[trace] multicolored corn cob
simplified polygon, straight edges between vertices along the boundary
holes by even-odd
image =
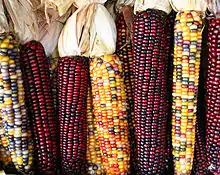
[[[88,127],[87,132],[87,153],[88,169],[88,174],[91,175],[100,175],[104,174],[103,165],[102,167],[103,162],[102,161],[102,157],[100,148],[100,144],[98,136],[97,126],[95,116],[94,117],[93,112],[92,95],[91,88],[90,86],[88,90],[87,103],[87,123]]]
[[[77,56],[73,57],[66,57],[60,58],[58,64],[57,81],[58,103],[58,110],[60,133],[60,146],[61,162],[62,170],[63,174],[68,175],[75,173],[79,173],[83,174],[85,170],[86,160],[86,139],[87,133],[86,116],[87,96],[89,76],[89,63],[88,58],[81,56]]]
[[[26,107],[25,109],[24,92],[23,83],[19,60],[20,58],[19,50],[13,35],[9,34],[0,34],[0,63],[1,75],[3,83],[0,84],[1,92],[0,103],[2,115],[3,122],[5,130],[5,135],[9,142],[8,149],[11,155],[12,161],[18,170],[22,172],[28,172],[31,170],[32,162],[32,154],[33,148],[31,138],[30,123],[27,116]]]
[[[130,150],[128,138],[128,127],[126,107],[126,96],[125,91],[124,80],[122,74],[122,66],[120,61],[117,56],[110,55],[108,56],[104,56],[100,58],[93,58],[90,64],[90,73],[92,85],[93,105],[93,112],[95,116],[96,121],[99,140],[100,144],[103,163],[103,167],[106,174],[111,175],[127,174],[129,172],[130,162]]]
[[[43,46],[39,42],[35,41],[31,41],[22,46],[21,53],[21,63],[24,82],[25,91],[26,99],[26,104],[28,108],[30,118],[32,122],[33,134],[34,143],[35,149],[35,159],[37,164],[36,168],[38,173],[50,174],[52,175],[56,173],[57,145],[57,136],[56,132],[57,126],[57,122],[55,117],[55,113],[53,101],[52,90],[52,86],[50,81],[49,68],[49,63],[44,50]]]
[[[220,19],[211,19],[210,21],[208,35],[209,48],[208,67],[208,71],[206,83],[207,95],[206,99],[207,107],[207,111],[206,118],[207,116],[206,141],[206,146],[209,170],[216,175],[220,174]]]
[[[197,104],[198,88],[199,79],[200,63],[200,58],[202,39],[202,17],[200,12],[194,11],[184,11],[177,14],[175,21],[175,30],[174,37],[175,35],[174,58],[173,85],[173,89],[172,124],[172,137],[173,155],[175,174],[181,175],[184,174],[191,174],[192,167],[194,154],[195,137],[196,119]]]
[[[165,160],[166,162],[166,126],[168,114],[168,104],[167,97],[168,99],[167,86],[167,67],[169,47],[167,43],[168,34],[165,31],[167,15],[164,11],[148,9],[148,10],[136,14],[134,22],[134,74],[135,78],[134,99],[134,105],[136,137],[137,142],[136,146],[137,156],[137,175],[157,174],[161,174],[164,172],[166,165]]]

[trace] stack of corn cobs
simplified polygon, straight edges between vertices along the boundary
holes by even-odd
[[[115,53],[105,54],[99,56],[78,54],[61,57],[56,66],[56,75],[51,78],[49,60],[41,43],[34,40],[20,46],[20,51],[14,35],[10,33],[0,33],[0,163],[4,164],[5,171],[10,173],[12,169],[24,174],[36,174],[55,175],[60,173],[64,175],[80,174],[97,175],[160,175],[165,174],[188,175],[192,174],[201,175],[220,175],[220,18],[214,17],[208,18],[208,44],[203,39],[204,15],[202,10],[179,10],[176,15],[174,11],[170,13],[162,8],[148,8],[140,10],[141,6],[130,7],[122,5],[116,18],[117,39]],[[201,57],[208,63],[206,70],[200,68]],[[207,58],[205,58],[203,48],[206,44],[208,48]],[[206,94],[201,91],[201,87],[205,88]],[[208,71],[204,79],[203,71]]]

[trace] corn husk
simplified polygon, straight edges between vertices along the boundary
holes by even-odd
[[[192,10],[199,11],[205,13],[205,12],[207,8],[207,0],[170,0],[170,3],[175,11],[180,12],[178,11]]]
[[[69,16],[71,11],[70,10],[61,17],[59,17],[59,13],[56,11],[52,10],[50,17],[50,23],[47,23],[46,18],[44,21],[44,16],[40,17],[40,14],[38,18],[39,26],[39,42],[41,42],[44,47],[45,51],[47,56],[51,55],[55,49],[57,45],[58,41],[61,31],[63,28],[64,24],[63,24]],[[39,14],[41,13],[36,13]]]
[[[20,40],[21,44],[23,44],[31,40],[37,40],[38,38],[38,31],[37,18],[35,13],[30,3],[26,0],[6,0],[8,1],[3,1],[5,2],[5,6],[9,14],[10,18],[12,21],[15,33],[17,34]]]
[[[9,32],[9,27],[8,22],[6,16],[4,12],[4,9],[2,0],[0,0],[0,33]]]
[[[116,15],[117,17],[116,12],[116,7],[115,9],[116,5],[116,1],[107,1],[105,4],[105,6],[108,11],[111,15],[115,22],[116,19]]]
[[[118,9],[119,11],[122,6],[128,6],[126,5],[133,6],[134,6],[135,0],[118,0],[116,4],[117,11]]]
[[[94,3],[98,3],[103,4],[108,0],[74,0],[74,5],[78,8],[82,8],[88,5]]]
[[[148,9],[154,9],[161,10],[167,13],[168,14],[170,13],[172,9],[170,4],[169,1],[170,0],[136,0],[134,6],[134,11],[135,13],[138,12],[144,11]]]
[[[105,55],[112,54],[115,52],[116,46],[116,28],[115,23],[113,19],[107,10],[103,5],[97,4],[96,7],[96,13],[94,19],[94,20],[91,31],[91,43],[90,47],[93,46],[92,50],[91,51],[90,56],[101,56]]]
[[[208,0],[208,8],[210,12],[214,14],[217,18],[220,18],[220,0]]]
[[[60,35],[58,45],[59,54],[61,57],[66,56],[84,55],[85,56],[101,56],[106,54],[110,54],[114,53],[116,45],[116,29],[115,24],[113,19],[105,7],[100,4],[97,3],[93,4],[88,4],[85,8],[76,10],[67,21]]]
[[[74,0],[41,0],[41,3],[44,4],[45,7],[48,8],[54,8],[52,7],[56,6],[59,14],[59,16],[63,16],[69,9],[73,4],[74,2]]]

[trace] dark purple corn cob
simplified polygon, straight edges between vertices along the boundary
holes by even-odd
[[[207,108],[206,118],[207,117],[206,140],[206,147],[208,162],[208,167],[211,172],[217,175],[219,175],[220,173],[220,19],[211,19],[210,21],[208,34],[209,48],[208,67],[208,71],[206,83],[207,94],[206,98]]]
[[[86,137],[87,133],[86,116],[87,93],[88,89],[89,73],[89,63],[88,58],[80,56],[76,56],[74,57],[66,57],[60,58],[58,64],[57,81],[58,103],[58,110],[60,133],[60,144],[61,160],[62,172],[67,175],[75,173],[81,173],[85,170],[86,152]]]
[[[56,133],[57,125],[54,107],[53,100],[49,71],[49,63],[44,50],[43,46],[39,42],[35,41],[31,41],[22,46],[21,51],[21,60],[24,82],[26,101],[30,118],[31,118],[33,135],[35,150],[35,159],[37,164],[36,168],[38,173],[42,173],[52,175],[56,173],[57,149],[57,137]]]
[[[171,122],[172,120],[172,91],[173,73],[173,67],[174,49],[174,25],[176,14],[176,13],[177,12],[173,11],[168,15],[167,22],[167,33],[168,31],[167,39],[167,43],[168,41],[170,48],[169,46],[168,55],[169,55],[168,60],[168,76],[167,81],[168,99],[168,109],[167,127],[167,140],[166,138],[167,144],[167,151],[166,155],[167,159],[167,173],[171,174],[173,171],[172,151],[172,132],[171,134],[172,126]]]
[[[134,22],[134,73],[135,79],[134,100],[135,123],[137,146],[136,144],[137,156],[137,175],[157,174],[161,174],[164,172],[166,165],[166,126],[168,113],[167,90],[167,64],[169,48],[167,41],[168,36],[165,28],[167,15],[164,11],[148,9],[149,10],[136,14]]]
[[[203,36],[201,58],[201,62],[199,80],[199,85],[197,111],[197,118],[195,131],[196,135],[195,140],[196,138],[195,145],[194,156],[193,163],[193,167],[192,172],[196,175],[208,175],[208,170],[207,157],[205,145],[206,122],[206,116],[205,118],[206,112],[205,93],[205,89],[204,85],[206,77],[205,76],[207,73],[208,50],[207,41],[208,43],[208,27],[206,26],[203,31]]]
[[[134,171],[134,167],[133,163],[135,162],[135,127],[134,122],[135,124],[134,117],[134,94],[133,90],[134,86],[134,80],[133,67],[132,69],[133,63],[133,50],[131,42],[131,40],[129,41],[127,40],[128,34],[127,36],[128,29],[125,22],[124,17],[122,14],[118,14],[117,18],[116,19],[117,37],[116,48],[116,53],[119,57],[119,58],[122,63],[123,75],[124,79],[125,89],[127,99],[126,101],[128,105],[127,106],[128,121],[129,131],[129,139],[131,146],[131,169],[132,173]]]

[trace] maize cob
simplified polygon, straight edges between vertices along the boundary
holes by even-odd
[[[205,138],[206,124],[205,111],[206,107],[205,102],[205,94],[204,96],[205,90],[204,84],[205,82],[205,75],[207,74],[206,69],[207,71],[208,51],[207,40],[208,38],[207,33],[208,35],[207,27],[205,27],[203,31],[202,51],[201,54],[201,62],[199,80],[198,100],[197,109],[197,113],[196,130],[195,128],[196,134],[195,149],[194,153],[193,168],[192,172],[196,175],[208,175],[207,158],[205,147]]]
[[[128,128],[126,108],[126,98],[125,91],[124,80],[122,76],[122,68],[121,63],[118,57],[110,55],[112,56],[105,56],[101,58],[95,58],[91,60],[90,67],[90,73],[92,85],[93,105],[94,109],[93,110],[97,124],[98,136],[100,144],[104,170],[107,175],[113,175],[126,174],[129,172],[130,150],[128,139]]]
[[[220,132],[220,121],[219,123],[220,117],[220,72],[220,19],[211,19],[208,34],[209,47],[208,68],[208,73],[206,83],[207,95],[206,99],[207,105],[207,115],[206,113],[207,121],[206,144],[207,155],[208,161],[208,165],[211,172],[215,174],[220,174],[220,140],[219,136]]]
[[[35,148],[35,158],[37,165],[37,172],[47,174],[56,174],[56,157],[57,153],[56,132],[56,121],[54,113],[55,112],[53,102],[52,90],[49,73],[49,63],[45,54],[43,46],[39,42],[35,41],[31,41],[23,45],[21,55],[21,63],[23,74],[25,91],[26,99],[26,105],[28,109],[32,123],[34,144]]]
[[[152,174],[161,174],[165,171],[166,149],[165,150],[166,143],[166,125],[168,113],[167,90],[167,64],[169,47],[167,47],[167,33],[165,32],[166,18],[167,16],[165,12],[158,10],[147,9],[146,11],[136,14],[134,22],[134,74],[135,78],[134,99],[134,105],[136,137],[137,142],[136,146],[137,154],[137,174],[141,175]]]
[[[173,87],[172,124],[172,139],[174,162],[174,166],[175,174],[191,174],[191,172],[194,154],[195,137],[196,117],[197,102],[198,88],[199,77],[200,61],[200,57],[202,38],[202,20],[201,13],[196,11],[184,11],[178,13],[175,20],[175,30],[174,35],[175,39],[174,54],[174,60],[173,83]]]
[[[91,88],[90,86],[88,90],[87,103],[87,123],[88,127],[87,140],[87,160],[89,165],[88,170],[88,174],[91,175],[99,175],[104,174],[104,171],[102,165],[102,159],[100,147],[100,143],[98,137],[97,126],[94,115],[93,114],[92,99],[92,95]]]
[[[173,63],[174,49],[173,51],[174,45],[174,25],[176,13],[173,10],[168,16],[167,21],[167,25],[168,35],[167,42],[170,43],[169,51],[168,64],[168,80],[167,78],[168,100],[169,103],[168,110],[167,131],[167,158],[168,170],[169,174],[172,174],[173,170],[172,151],[172,138],[171,133],[172,127],[171,123],[172,119],[172,87],[173,69]]]
[[[58,64],[57,81],[58,103],[58,110],[60,133],[60,145],[61,159],[61,163],[63,174],[70,174],[83,172],[85,168],[86,154],[86,137],[87,133],[86,116],[86,102],[88,86],[89,70],[89,63],[88,58],[79,56],[73,57],[66,57],[60,58]]]
[[[6,167],[11,161],[11,157],[9,152],[8,149],[9,142],[6,136],[5,135],[5,131],[2,118],[2,113],[0,108],[0,162],[2,162]],[[1,101],[3,97],[2,85],[0,85],[0,95]],[[0,84],[3,82],[2,79],[1,73],[0,75]]]
[[[13,35],[9,34],[1,34],[0,39],[0,52],[1,74],[3,82],[3,100],[1,97],[0,104],[2,112],[2,117],[6,136],[9,142],[8,149],[11,155],[12,161],[18,170],[22,172],[26,172],[30,171],[32,163],[32,154],[33,148],[31,138],[30,124],[27,116],[24,99],[24,92],[22,76],[19,60],[20,56],[15,39],[14,39]]]
[[[125,22],[123,14],[119,14],[116,19],[117,36],[116,49],[116,53],[122,63],[123,77],[124,79],[125,89],[127,100],[126,98],[127,106],[128,123],[129,129],[129,139],[131,147],[131,171],[134,172],[134,167],[133,163],[135,162],[135,135],[134,114],[134,96],[133,92],[134,82],[134,78],[132,66],[133,62],[133,53],[131,41],[126,42],[128,41],[127,36],[128,29]]]

